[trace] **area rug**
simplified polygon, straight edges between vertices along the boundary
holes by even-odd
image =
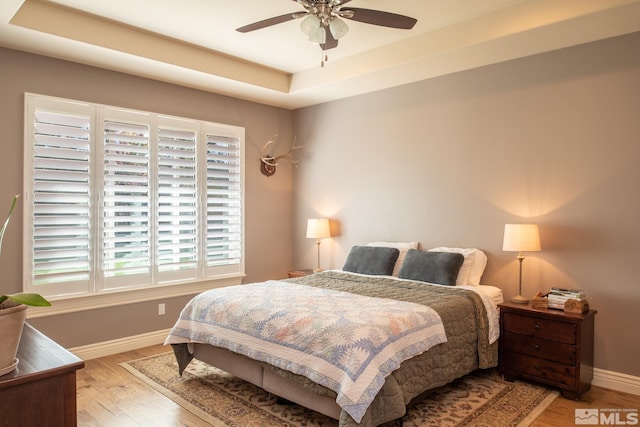
[[[225,372],[194,359],[180,378],[173,353],[164,353],[121,364],[124,368],[147,384],[215,427],[280,426],[297,427],[338,426],[337,421],[289,402],[284,401],[252,385]],[[476,371],[451,384],[435,390],[410,405],[408,412],[403,419],[404,427],[484,426],[497,427],[527,426],[557,397],[558,393],[540,386],[522,382],[505,382],[495,369]]]

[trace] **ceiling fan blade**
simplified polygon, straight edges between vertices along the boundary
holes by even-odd
[[[341,9],[341,11],[352,11],[354,16],[347,18],[345,15],[345,18],[364,23],[387,27],[402,29],[411,29],[416,24],[417,20],[410,17],[389,12],[359,8],[350,8]]]
[[[259,21],[236,29],[236,31],[243,33],[253,31],[274,25],[292,20],[297,18],[294,13],[289,13],[284,15],[274,17]]]

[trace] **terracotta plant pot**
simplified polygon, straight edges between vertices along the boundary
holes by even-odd
[[[12,307],[0,309],[0,376],[13,371],[17,365],[16,356],[18,347],[20,340],[23,327],[26,317],[27,305],[16,305]]]

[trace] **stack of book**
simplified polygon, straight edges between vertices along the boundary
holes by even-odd
[[[565,302],[570,299],[581,301],[586,299],[586,296],[584,290],[576,289],[565,289],[557,287],[553,287],[548,295],[548,308],[552,308],[557,309],[564,310],[565,306]]]

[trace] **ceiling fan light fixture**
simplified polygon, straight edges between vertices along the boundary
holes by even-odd
[[[327,51],[338,46],[338,40],[345,36],[350,30],[344,19],[351,19],[368,24],[391,28],[406,29],[412,29],[417,20],[408,16],[400,15],[395,13],[378,10],[359,8],[350,8],[342,10],[343,6],[352,0],[293,0],[305,9],[304,10],[264,19],[235,29],[240,32],[244,33],[257,30],[294,19],[302,19],[300,26],[301,31],[307,36],[309,41],[320,46],[322,54],[321,67],[327,60]]]
[[[309,41],[319,44],[325,44],[326,42],[326,31],[324,27],[320,26],[317,30],[313,31],[309,36]]]
[[[341,19],[336,17],[331,22],[329,25],[329,29],[331,33],[336,40],[339,39],[348,33],[349,28],[345,21]]]
[[[302,32],[309,37],[321,27],[321,21],[317,16],[313,14],[308,14],[302,21],[300,27]]]

